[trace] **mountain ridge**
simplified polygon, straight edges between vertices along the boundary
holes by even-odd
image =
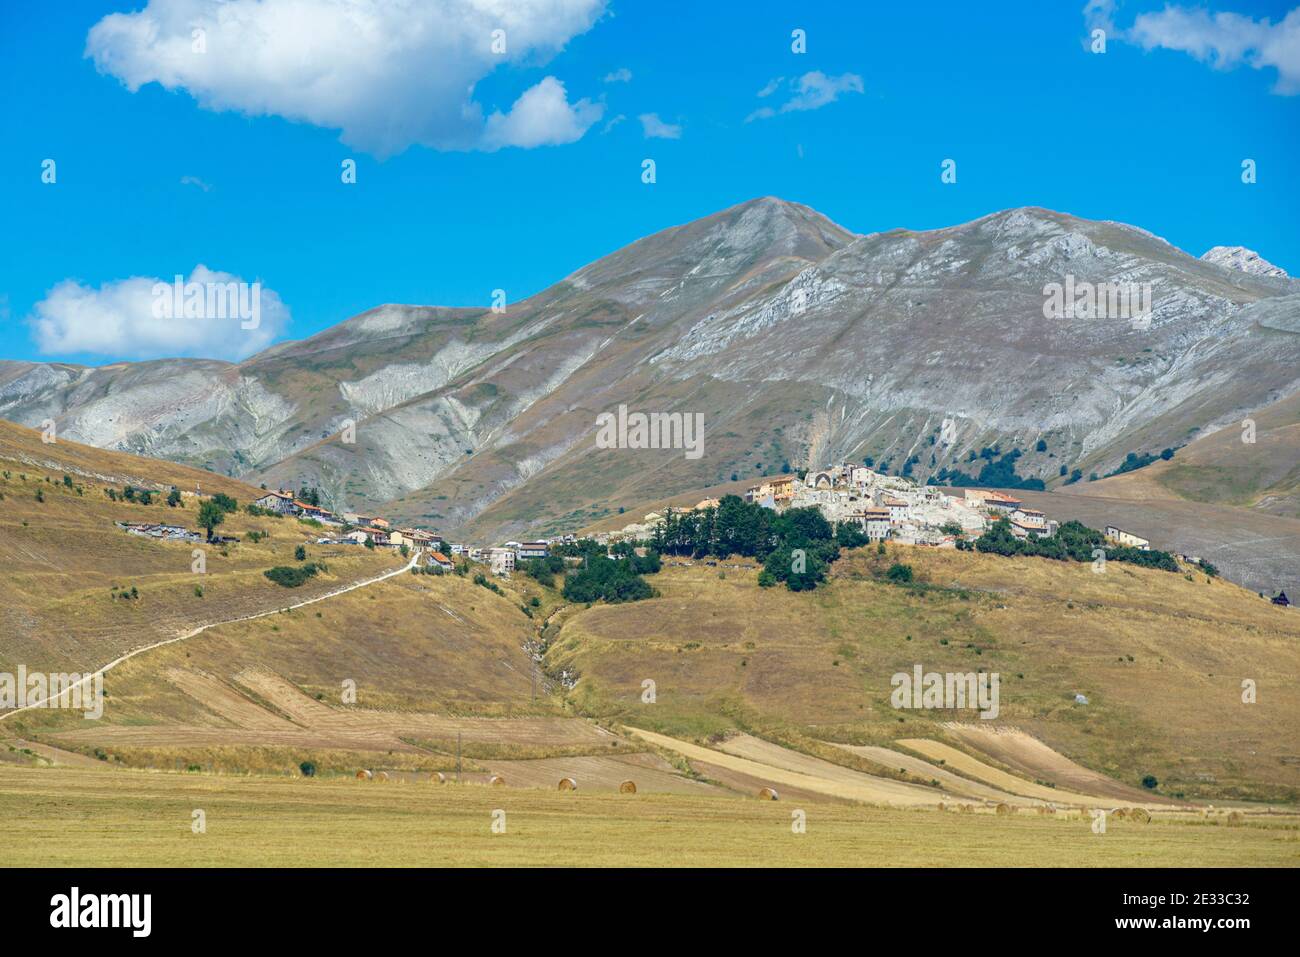
[[[1173,447],[1300,389],[1299,283],[1193,257],[1143,229],[1034,207],[1014,207],[941,229],[853,233],[805,205],[763,196],[636,240],[505,309],[381,304],[305,339],[278,343],[239,363],[183,359],[84,367],[66,363],[0,363],[0,415],[31,426],[50,418],[72,439],[193,464],[258,483],[321,486],[335,507],[387,507],[396,516],[479,534],[516,534],[591,520],[594,511],[645,500],[665,482],[682,489],[840,458],[869,456],[920,478],[969,465],[969,455],[987,447],[1020,448],[1019,474],[1059,484],[1061,468],[1110,471],[1130,452]],[[618,405],[705,413],[713,440],[702,463],[594,447],[594,416]],[[1150,283],[1155,298],[1149,329],[1107,320],[1069,323],[1045,318],[1044,288],[1069,276],[1081,283]],[[956,426],[950,442],[934,439],[946,419]],[[351,422],[358,442],[339,440]]]

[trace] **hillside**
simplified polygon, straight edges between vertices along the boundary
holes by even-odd
[[[250,486],[188,467],[87,447],[64,439],[45,445],[37,432],[0,421],[0,672],[12,672],[20,663],[32,671],[91,671],[124,653],[217,620],[273,609],[379,573],[401,564],[394,557],[313,544],[320,531],[292,519],[255,518],[241,511],[228,515],[217,532],[241,539],[223,546],[148,539],[126,533],[115,522],[169,523],[198,530],[196,487],[233,496],[241,507],[262,492]],[[329,569],[295,590],[268,582],[262,573],[274,565],[292,565],[296,546],[305,545],[310,559],[324,561]],[[150,506],[124,500],[120,495],[128,484],[161,492]],[[184,491],[180,505],[169,508],[162,499],[173,485]],[[206,573],[193,572],[194,549],[203,550]],[[269,535],[256,543],[248,533],[260,530]],[[134,588],[137,597],[119,597]]]
[[[1109,564],[1100,576],[1087,565],[890,545],[887,557],[865,549],[835,563],[831,584],[808,594],[757,587],[755,570],[740,562],[670,567],[653,579],[662,596],[634,604],[572,608],[551,627],[548,670],[568,669],[580,676],[571,698],[585,713],[698,740],[742,730],[835,760],[832,743],[890,747],[900,739],[924,739],[971,747],[948,722],[1026,731],[1063,755],[1132,788],[1152,773],[1164,797],[1294,799],[1300,792],[1300,699],[1288,692],[1300,662],[1300,617],[1223,580]],[[890,677],[919,663],[928,671],[996,670],[1001,676],[1001,713],[987,723],[968,711],[898,711],[890,706]],[[895,559],[914,565],[920,585],[909,589],[876,579]],[[1258,683],[1258,704],[1243,705],[1241,683],[1247,677]],[[642,703],[643,680],[655,681],[656,703]]]
[[[59,363],[0,363],[0,415],[32,426],[50,417],[69,438],[185,462],[256,482],[321,485],[335,508],[376,507],[465,537],[496,538],[577,527],[626,504],[791,467],[870,456],[923,478],[941,468],[961,468],[984,447],[1022,450],[1018,474],[1059,483],[1061,465],[1105,474],[1128,454],[1177,446],[1295,394],[1300,386],[1300,295],[1294,280],[1245,270],[1237,258],[1197,260],[1141,229],[1033,208],[1008,210],[945,229],[855,235],[805,206],[767,197],[649,236],[502,311],[384,305],[301,342],[282,343],[237,365],[203,360],[170,360],[89,368]],[[595,417],[624,403],[634,410],[700,413],[706,422],[703,454],[594,448]],[[1148,329],[1118,320],[1045,319],[1043,288],[1068,276],[1080,282],[1151,283],[1154,309]],[[341,440],[347,423],[356,422],[356,443]]]

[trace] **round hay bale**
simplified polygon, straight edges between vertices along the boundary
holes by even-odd
[[[774,788],[768,787],[763,787],[758,793],[759,799],[774,801],[779,800],[778,792]]]
[[[505,786],[505,779],[500,775],[494,774],[489,778],[488,783],[489,786]]]
[[[1039,805],[1036,812],[1040,815],[1055,815],[1057,812],[1056,808],[1051,804]]]
[[[970,814],[974,813],[974,807],[969,804],[961,804],[960,807],[960,813],[966,814]]]
[[[1004,803],[999,803],[995,809],[996,815],[1009,815],[1014,813],[1013,808]]]
[[[386,782],[389,780],[389,776],[386,771],[381,771],[377,773],[376,778],[381,782]]]
[[[937,806],[937,810],[941,812],[946,811],[946,807],[945,803],[941,801]]]
[[[559,781],[558,790],[563,791],[572,791],[577,789],[577,781],[571,777],[564,777]]]
[[[363,768],[357,772],[355,776],[357,780],[371,780],[373,776],[372,772]]]
[[[619,792],[624,793],[633,794],[637,793],[637,787],[634,781],[629,779],[622,781],[619,787]]]
[[[445,784],[446,780],[445,775],[441,772],[436,771],[431,773],[430,783],[437,784]]]
[[[1141,824],[1145,824],[1149,823],[1151,819],[1151,814],[1144,808],[1138,807],[1129,809],[1128,814],[1129,819]]]
[[[1240,826],[1244,824],[1244,815],[1239,811],[1234,810],[1227,815],[1227,826]]]

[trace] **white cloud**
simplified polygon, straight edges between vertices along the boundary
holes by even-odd
[[[194,186],[200,189],[204,192],[211,192],[212,186],[197,176],[187,175],[183,175],[180,179],[180,184]]]
[[[1231,12],[1210,13],[1207,9],[1168,5],[1159,12],[1138,14],[1130,30],[1119,29],[1114,22],[1115,0],[1089,0],[1083,11],[1088,29],[1101,28],[1109,35],[1141,46],[1148,51],[1158,48],[1183,52],[1217,69],[1227,70],[1245,64],[1255,69],[1277,69],[1277,78],[1273,92],[1283,95],[1300,94],[1300,8],[1293,9],[1278,23]]]
[[[645,113],[638,117],[642,125],[644,136],[650,138],[679,139],[683,130],[680,125],[667,123],[660,119],[657,113]]]
[[[788,82],[791,92],[789,99],[778,108],[761,107],[747,116],[745,121],[769,118],[779,114],[795,111],[815,110],[834,102],[844,93],[864,93],[864,86],[861,76],[849,72],[837,77],[827,75],[819,71],[812,71]],[[783,84],[781,78],[777,78],[766,85],[757,95],[764,97],[771,95]]]
[[[56,285],[36,307],[28,321],[37,347],[45,354],[89,354],[132,359],[191,356],[239,360],[265,348],[287,327],[291,314],[275,291],[246,284],[234,294],[243,298],[219,299],[229,290],[228,283],[243,284],[239,277],[199,265],[182,282],[199,284],[198,309],[187,318],[184,309],[174,310],[174,276],[163,279],[136,277],[109,282],[97,289],[70,279]],[[180,303],[184,307],[184,293],[196,287],[184,287]],[[165,318],[168,310],[177,317]]]
[[[607,133],[627,118],[624,114],[618,114],[610,119],[604,126],[601,132],[602,135]]]
[[[497,111],[488,118],[483,136],[483,148],[492,150],[508,146],[528,148],[546,145],[558,145],[577,141],[603,115],[604,106],[583,98],[570,106],[567,100],[564,85],[553,77],[547,77],[516,99],[508,115]]]
[[[631,70],[625,67],[608,73],[603,79],[603,82],[607,84],[614,83],[626,83],[631,81],[632,75]]]
[[[771,79],[756,95],[760,98],[765,98],[775,92],[785,80],[784,76]]]
[[[343,143],[383,157],[417,144],[448,151],[500,146],[500,130],[488,131],[473,90],[476,84],[502,63],[540,64],[563,48],[570,39],[589,30],[604,11],[606,0],[307,0],[150,0],[142,11],[107,15],[90,30],[85,51],[101,72],[119,78],[132,92],[153,81],[170,90],[187,90],[204,109],[279,116],[341,131]],[[571,141],[571,126],[544,136],[532,131],[538,145]],[[529,101],[529,107],[553,106],[550,86]],[[505,30],[506,53],[492,52],[494,30]],[[203,30],[204,52],[195,52],[194,30]],[[593,109],[580,103],[569,108],[574,115]],[[544,80],[519,98],[521,102],[548,81]]]

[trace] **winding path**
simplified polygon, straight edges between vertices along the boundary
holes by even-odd
[[[406,565],[366,580],[355,582],[315,597],[287,606],[280,606],[267,611],[207,623],[183,634],[133,650],[115,659],[94,672],[85,675],[76,683],[39,701],[0,714],[0,722],[14,715],[24,711],[43,707],[51,701],[63,697],[87,682],[140,654],[194,637],[211,628],[232,623],[251,620],[306,606],[324,600],[394,577],[413,568],[421,555],[421,551],[415,551]]]

